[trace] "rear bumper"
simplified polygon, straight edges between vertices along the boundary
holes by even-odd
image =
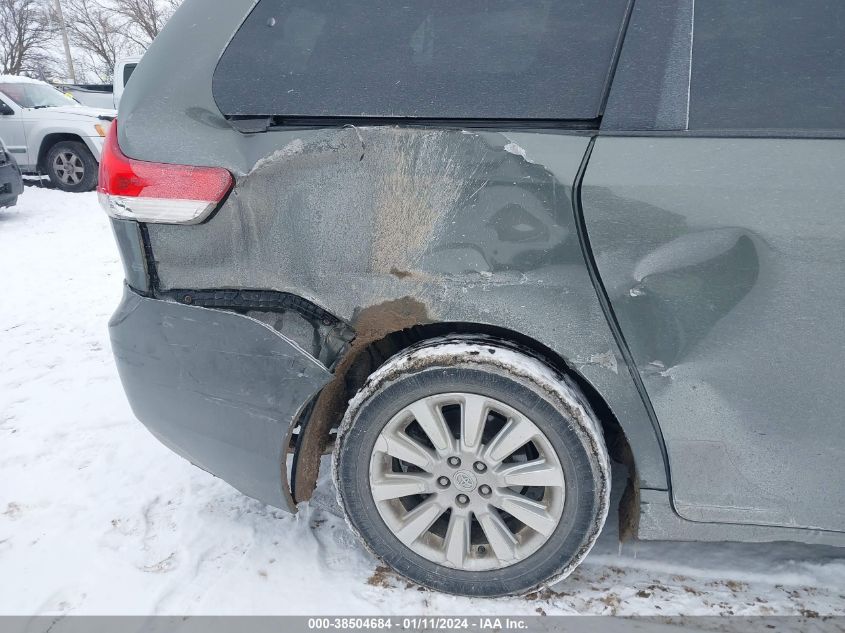
[[[160,441],[191,462],[226,481],[245,494],[282,509],[294,511],[286,473],[285,458],[292,425],[301,409],[332,378],[329,370],[292,341],[260,321],[232,312],[184,305],[140,296],[127,287],[122,301],[109,323],[112,346],[121,380],[134,413]]]

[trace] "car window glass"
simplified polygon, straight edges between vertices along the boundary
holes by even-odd
[[[128,83],[137,66],[137,63],[129,63],[124,66],[123,75],[123,84],[125,87]]]
[[[470,0],[455,1],[429,0],[401,3],[390,0],[363,0],[353,3],[336,0],[261,0],[227,47],[214,74],[214,96],[225,115],[356,116],[444,118],[494,118],[595,119],[600,113],[608,77],[628,2],[624,0]]]
[[[838,0],[709,0],[696,3],[690,88],[689,130],[748,130],[845,130],[845,2]]]
[[[78,106],[78,102],[64,95],[50,86],[36,83],[0,83],[0,92],[16,103],[21,107],[28,108],[58,107],[71,105]]]

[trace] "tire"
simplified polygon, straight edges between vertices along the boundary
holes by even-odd
[[[599,535],[609,510],[610,466],[599,424],[576,385],[534,358],[517,349],[471,337],[431,340],[399,353],[377,370],[351,401],[338,433],[333,470],[339,501],[350,527],[373,554],[401,575],[421,585],[452,594],[489,597],[525,593],[563,579],[584,559]]]
[[[92,153],[84,143],[72,141],[61,141],[52,146],[48,151],[45,160],[45,170],[52,184],[58,189],[68,192],[85,192],[93,190],[97,186],[98,172],[98,164]]]

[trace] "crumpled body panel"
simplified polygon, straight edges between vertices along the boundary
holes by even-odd
[[[675,510],[690,520],[843,531],[845,524],[845,429],[842,425],[845,339],[845,226],[843,219],[845,156],[842,140],[655,138],[598,138],[582,185],[584,213],[595,257],[613,307],[657,415],[668,450]]]
[[[301,408],[332,378],[327,369],[289,339],[263,323],[243,315],[143,297],[126,288],[122,302],[109,323],[112,346],[121,379],[134,413],[164,444],[198,466],[222,478],[246,494],[288,511],[294,511],[284,466],[291,429]]]
[[[638,456],[642,486],[662,488],[666,483],[660,448],[637,391],[624,366],[589,277],[579,241],[572,203],[572,188],[589,143],[588,136],[557,131],[505,132],[384,126],[269,132],[261,136],[275,139],[278,149],[257,159],[250,171],[238,177],[236,189],[221,209],[205,224],[189,227],[152,225],[148,228],[161,288],[255,288],[287,292],[302,296],[358,329],[373,330],[373,318],[383,334],[410,325],[378,309],[408,297],[420,306],[418,322],[478,323],[505,328],[533,338],[560,354],[604,396],[621,422]]]

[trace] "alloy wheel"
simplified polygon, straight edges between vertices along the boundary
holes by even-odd
[[[63,151],[56,155],[53,162],[53,170],[61,182],[66,185],[73,186],[79,184],[83,179],[85,175],[85,167],[80,157],[73,152],[67,151]]]
[[[520,412],[493,398],[469,393],[450,393],[425,397],[405,407],[387,423],[375,443],[370,462],[370,490],[381,518],[399,541],[424,558],[447,567],[471,571],[499,569],[517,563],[537,551],[555,531],[563,512],[565,494],[563,468],[551,444],[538,426]]]

